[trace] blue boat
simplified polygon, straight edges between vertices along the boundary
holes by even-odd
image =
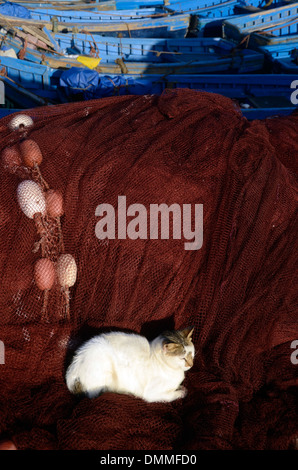
[[[30,15],[32,19],[44,22],[44,21],[51,22],[54,17],[56,18],[58,22],[67,22],[84,23],[88,24],[90,22],[117,22],[122,21],[124,22],[139,19],[161,18],[171,16],[171,13],[166,12],[161,8],[157,8],[129,10],[115,11],[116,10],[96,11],[85,11],[75,10],[69,11],[50,9],[46,8],[30,9]]]
[[[214,1],[216,0],[189,0],[183,1],[175,0],[171,0],[163,3],[172,11],[179,12],[190,12],[192,13],[200,9],[206,9],[211,8],[215,6],[224,8],[229,2],[226,0]],[[263,8],[268,1],[262,0],[237,0],[234,6],[238,11],[249,13],[249,10],[252,14],[252,9],[254,10]],[[286,3],[284,0],[274,0],[270,3],[270,7],[273,8],[277,6],[281,6]],[[234,10],[230,10],[230,15],[234,14]]]
[[[270,65],[270,67],[273,73],[298,73],[298,37],[296,36],[297,40],[294,41],[271,43],[264,45],[260,45],[254,41],[251,41],[249,44],[257,50],[263,53],[265,57],[265,63]]]
[[[192,12],[203,8],[204,9],[217,5],[226,4],[229,0],[155,0],[107,0],[98,2],[86,3],[80,0],[50,0],[46,1],[34,0],[18,0],[17,3],[28,8],[49,8],[71,10],[90,10],[94,11],[107,10],[130,10],[151,8],[158,7],[164,7],[170,11],[179,12]],[[264,7],[267,1],[263,0],[237,0],[237,6],[261,8]],[[284,4],[286,0],[273,0],[269,6],[274,7]],[[5,0],[1,0],[0,4],[5,2]]]
[[[0,69],[2,69],[2,78],[15,86],[13,93],[18,89],[25,90],[33,94],[37,97],[49,104],[59,104],[59,99],[57,93],[57,88],[59,84],[59,79],[63,69],[58,70],[39,64],[35,64],[28,61],[6,57],[0,57]],[[10,99],[10,88],[5,86],[5,93]]]
[[[98,11],[66,11],[51,9],[44,7],[31,9],[31,15],[34,19],[47,21],[51,21],[54,16],[61,22],[78,21],[105,21],[105,18],[111,20],[134,18],[138,16],[145,17],[148,15],[152,15],[176,13],[187,13],[191,14],[193,18],[198,16],[201,20],[201,26],[217,19],[228,19],[237,15],[237,7],[245,8],[245,5],[239,4],[239,0],[223,0],[214,2],[214,0],[189,0],[185,2],[173,2],[167,8],[160,5],[154,9],[145,8],[136,10],[119,11],[118,15],[115,11],[107,11],[99,13]],[[283,1],[274,0],[272,5],[283,5]]]
[[[106,76],[95,71],[87,70],[93,77],[97,75],[99,82],[104,79],[110,83],[109,95],[103,96],[111,96],[117,94],[145,94],[149,93],[160,94],[166,89],[187,88],[221,94],[237,101],[243,113],[253,119],[260,113],[268,116],[278,113],[287,114],[295,110],[295,105],[291,103],[292,83],[297,79],[296,75],[285,74],[275,75],[266,74],[248,75],[172,75],[164,76],[156,75],[138,76],[124,75],[120,77],[122,81],[119,86],[119,76]],[[34,64],[30,62],[0,56],[0,67],[4,67],[7,77],[15,84],[24,88],[29,92],[46,101],[50,104],[61,103],[65,97],[65,93],[60,83],[62,75],[67,72],[62,69],[54,69],[41,64]],[[80,89],[80,98],[86,90],[90,93],[90,85],[87,90]],[[86,69],[75,69],[80,71],[85,75]]]
[[[18,0],[17,3],[27,7],[37,8],[41,7],[56,8],[62,9],[62,8],[75,10],[79,9],[84,10],[92,10],[96,11],[107,10],[122,10],[143,8],[147,8],[158,6],[163,6],[164,3],[163,0],[108,0],[97,2],[87,3],[81,0],[55,0],[49,1],[31,0]]]
[[[50,0],[46,1],[36,0],[18,0],[18,3],[27,7],[38,8],[42,7],[78,10],[91,10],[95,11],[102,10],[126,10],[144,8],[150,8],[158,6],[167,8],[172,11],[179,12],[185,12],[210,7],[214,5],[224,4],[228,0],[145,0],[115,0],[95,1],[91,3],[86,3],[81,0]],[[268,0],[238,0],[237,6],[247,7],[264,8]],[[273,0],[270,4],[271,7],[279,6],[286,3],[286,0]]]
[[[108,37],[77,33],[69,34],[57,33],[49,33],[51,47],[60,55],[82,55],[100,58],[104,61],[110,61],[120,58],[126,61],[159,62],[174,62],[184,56],[189,59],[198,54],[213,54],[226,55],[233,52],[235,46],[233,42],[220,38],[187,38],[175,39],[153,38],[124,38]],[[30,43],[30,35],[20,30],[15,31],[0,33],[0,41],[3,46],[12,46],[16,52],[27,43],[27,49],[34,45]],[[44,50],[48,50],[46,43]],[[43,32],[48,32],[44,27]]]
[[[257,49],[263,47],[270,47],[273,52],[274,48],[277,51],[287,47],[295,48],[298,42],[298,34],[279,36],[275,36],[269,33],[260,34],[254,33],[249,36],[249,39],[247,45],[253,49]]]
[[[62,54],[68,54],[83,55],[101,58],[104,61],[113,61],[120,58],[126,61],[161,62],[171,62],[180,61],[183,57],[193,61],[196,55],[209,54],[217,54],[223,56],[235,53],[235,47],[232,42],[221,38],[189,38],[173,39],[151,38],[126,38],[104,37],[98,35],[80,34],[81,33],[70,34],[54,33],[50,36],[54,39],[56,46],[56,51]],[[15,38],[15,43],[5,34],[1,35],[3,44],[11,44],[18,46]],[[27,39],[27,35],[20,31],[19,34],[23,43]]]
[[[148,62],[138,61],[130,60],[124,59],[115,51],[110,50],[108,54],[96,65],[96,70],[101,73],[110,75],[115,74],[145,75],[150,74],[155,74],[166,75],[176,73],[182,74],[217,73],[249,73],[262,69],[264,61],[264,54],[246,49],[237,52],[232,50],[234,46],[222,40],[222,45],[225,49],[218,48],[217,52],[204,52],[203,47],[196,44],[197,40],[190,40],[188,51],[174,56],[168,53],[168,62]],[[77,59],[59,55],[55,56],[51,53],[47,52],[42,53],[27,47],[23,54],[24,58],[33,63],[42,63],[54,68],[69,68],[75,66],[80,66],[82,61],[82,56]],[[15,40],[4,37],[2,42],[2,46],[11,47],[16,53],[20,53],[22,46],[20,42]],[[205,42],[204,40],[198,40],[201,44]],[[171,40],[174,41],[173,48],[175,48],[175,40]],[[208,40],[206,41],[212,44],[212,41]]]
[[[61,48],[72,53],[91,55],[95,57],[111,57],[116,55],[126,60],[141,60],[151,62],[173,62],[178,59],[183,55],[191,59],[192,55],[203,54],[213,54],[226,55],[233,52],[234,44],[230,41],[219,38],[192,38],[170,39],[147,39],[113,38],[94,36],[91,38],[83,34],[67,35],[56,34],[55,38]]]
[[[69,10],[53,9],[45,7],[30,7],[31,18],[44,21],[51,21],[52,17],[57,17],[58,21],[62,22],[79,21],[105,21],[124,20],[143,17],[143,18],[155,15],[184,13],[188,13],[194,15],[202,14],[208,17],[217,18],[228,16],[234,14],[234,9],[237,4],[238,0],[225,0],[227,1],[208,5],[202,5],[200,1],[192,2],[185,2],[185,8],[179,8],[176,10],[171,7],[169,8],[163,8],[162,5],[155,8],[143,8],[135,10],[88,11],[82,10]]]
[[[49,101],[45,98],[39,96],[25,87],[18,83],[17,83],[9,77],[5,76],[1,76],[0,80],[4,83],[5,95],[5,101],[9,102],[10,107],[21,109],[33,108],[39,106],[45,106],[49,104]],[[0,105],[0,116],[3,117],[3,113],[6,109],[7,103],[3,104],[5,105]]]
[[[267,45],[263,46],[258,46],[257,49],[265,54],[267,58],[273,61],[277,59],[291,58],[295,52],[296,51],[297,53],[298,47],[298,40],[297,42],[281,44],[276,45],[272,44]]]
[[[237,42],[241,41],[244,37],[256,32],[264,34],[274,32],[274,35],[279,36],[294,34],[298,34],[298,3],[290,4],[289,5],[263,11],[248,15],[242,15],[223,21],[223,37],[229,38]]]
[[[273,71],[277,73],[297,74],[296,75],[297,78],[298,76],[298,49],[295,49],[291,51],[291,52],[287,57],[283,57],[275,58],[273,61]]]
[[[45,26],[51,31],[71,32],[75,29],[78,33],[87,31],[103,35],[129,37],[185,37],[187,33],[190,23],[190,14],[175,14],[165,16],[146,18],[109,21],[105,22],[93,21],[61,22],[52,17],[52,21],[46,21],[8,16],[1,17],[1,26],[4,27],[40,27]]]
[[[20,3],[30,6],[31,19],[12,16],[1,17],[1,26],[6,28],[6,33],[0,33],[1,47],[11,47],[21,59],[0,56],[0,65],[9,97],[21,108],[123,94],[161,94],[165,89],[185,88],[222,94],[235,100],[245,116],[250,119],[261,118],[278,114],[290,114],[296,107],[291,101],[291,85],[297,78],[297,66],[292,55],[294,38],[298,39],[297,20],[298,3],[280,6],[283,1],[275,0],[267,4],[261,0],[188,0],[184,2],[176,0],[163,1],[113,0],[84,6],[79,2],[67,3],[60,1],[39,5],[34,0]],[[261,72],[265,55],[273,70],[279,73],[265,74]],[[248,43],[238,46],[248,34],[254,46],[245,47]],[[30,47],[30,40],[40,39],[37,51]],[[196,26],[199,31],[198,37],[185,37],[191,30],[194,35]],[[219,34],[216,38],[212,33],[212,28],[218,28]]]

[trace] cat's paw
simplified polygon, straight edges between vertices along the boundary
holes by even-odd
[[[177,398],[183,398],[187,395],[187,391],[186,387],[182,386],[180,386],[177,390]]]

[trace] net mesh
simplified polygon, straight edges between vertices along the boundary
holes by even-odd
[[[0,437],[11,437],[19,449],[288,449],[298,433],[297,366],[291,362],[291,341],[298,339],[297,308],[297,187],[296,183],[298,115],[249,122],[240,115],[230,100],[219,95],[175,89],[158,96],[124,96],[24,111],[34,120],[34,127],[25,132],[9,130],[10,115],[0,121],[1,150],[19,144],[20,136],[38,143],[44,157],[40,166],[32,170],[18,166],[13,171],[1,162],[0,211],[0,308],[1,340],[5,347],[5,364],[1,364]],[[72,353],[83,340],[100,331],[115,329],[140,333],[151,339],[165,329],[189,326],[195,325],[194,341],[197,351],[193,367],[186,375],[185,384],[189,392],[185,399],[169,403],[148,403],[130,396],[107,393],[93,400],[76,398],[68,392],[64,379],[67,365]],[[120,239],[100,240],[95,236],[96,206],[106,202],[117,209],[118,195],[126,195],[127,205],[141,203],[149,210],[149,204],[204,204],[203,247],[198,250],[184,250],[184,240]],[[23,179],[34,179],[42,185],[41,176],[49,188],[62,192],[64,205],[60,234],[57,218],[47,218],[47,239],[43,238],[34,220],[25,216],[18,205],[17,188]],[[77,265],[77,282],[65,292],[55,286],[45,295],[34,282],[34,264],[41,257],[42,239],[48,250],[47,255],[54,263],[62,252],[72,254]],[[67,298],[69,302],[69,317],[66,311]]]

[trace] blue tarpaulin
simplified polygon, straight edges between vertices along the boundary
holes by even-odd
[[[0,14],[7,16],[10,16],[22,18],[27,18],[27,19],[31,18],[31,15],[29,10],[25,7],[16,3],[8,2],[3,3],[5,4],[0,5]]]
[[[113,76],[100,75],[97,71],[86,68],[73,67],[63,72],[60,78],[60,86],[64,91],[67,96],[72,96],[81,93],[86,100],[118,95],[132,94],[135,95],[143,95],[150,92],[152,88],[152,84],[149,80],[143,79],[136,79],[132,77],[127,77],[119,75]]]

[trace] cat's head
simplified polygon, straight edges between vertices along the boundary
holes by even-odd
[[[161,335],[162,339],[162,349],[165,356],[176,366],[186,371],[193,366],[193,362],[195,351],[194,346],[192,341],[193,327],[189,327],[181,330],[170,331],[166,331]]]

